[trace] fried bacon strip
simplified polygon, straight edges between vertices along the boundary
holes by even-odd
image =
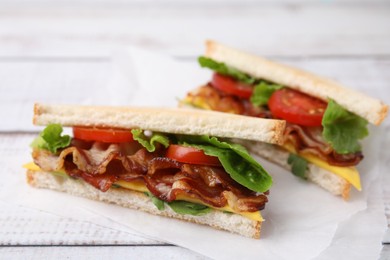
[[[313,154],[326,161],[331,165],[339,166],[344,167],[357,165],[363,158],[363,156],[361,152],[352,153],[343,155],[336,153],[330,145],[323,139],[322,134],[322,127],[305,127],[293,124],[287,124],[285,132],[286,141],[288,141],[294,145],[294,149],[300,153],[308,153]]]
[[[243,212],[253,212],[263,209],[267,200],[266,195],[253,192],[237,183],[220,167],[214,167],[181,163],[167,158],[163,156],[163,151],[158,151],[151,154],[137,144],[104,144],[96,142],[85,142],[76,139],[71,146],[61,151],[57,156],[45,150],[33,150],[34,162],[46,171],[65,171],[70,177],[82,179],[103,192],[108,190],[117,180],[132,181],[143,181],[153,195],[168,202],[178,199],[182,195],[196,199],[214,207],[223,207],[228,205],[235,210]]]
[[[194,92],[188,94],[186,98],[190,103],[200,107],[205,108],[216,111],[243,115],[257,117],[268,118],[272,117],[271,113],[267,110],[260,107],[253,106],[249,100],[240,98],[232,95],[227,94],[209,85],[206,85],[199,88]]]

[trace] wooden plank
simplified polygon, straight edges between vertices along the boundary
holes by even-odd
[[[125,7],[98,7],[86,6],[62,8],[50,7],[33,8],[28,6],[24,8],[5,7],[0,9],[0,56],[7,57],[45,56],[88,57],[108,57],[113,50],[129,45],[133,45],[163,52],[178,56],[195,56],[202,53],[204,39],[212,38],[246,50],[265,55],[303,56],[308,55],[390,55],[390,49],[390,4],[367,4],[359,2],[355,5],[259,5],[255,4],[241,5],[234,4],[220,5],[195,5],[189,8],[185,5],[167,5],[163,7],[151,4]]]
[[[26,2],[25,0],[1,0],[0,5],[24,7],[27,6],[90,6],[118,6],[151,5],[149,4],[160,6],[170,5],[171,6],[181,6],[183,5],[188,6],[199,5],[206,6],[223,4],[226,5],[260,5],[264,6],[271,5],[333,5],[348,4],[352,5],[361,4],[386,4],[387,0],[361,0],[357,1],[353,0],[339,0],[335,3],[318,1],[304,0],[199,0],[195,2],[191,0],[125,0],[127,1],[120,0],[75,0],[70,3],[66,0],[58,0],[54,2],[49,0],[35,0]]]
[[[387,218],[388,228],[384,237],[383,240],[384,243],[388,243],[387,248],[387,256],[390,257],[390,176],[389,172],[390,166],[390,125],[386,128],[385,134],[386,133],[384,137],[383,138],[383,147],[385,147],[388,149],[383,149],[382,157],[381,159],[382,163],[383,185],[382,184],[383,192],[383,198],[384,202],[385,214]]]
[[[2,82],[0,89],[5,95],[0,96],[1,102],[11,102],[26,100],[50,101],[55,102],[58,95],[67,95],[71,101],[76,97],[71,93],[79,88],[89,88],[92,90],[98,90],[104,88],[112,75],[110,59],[76,59],[60,58],[56,59],[48,58],[17,59],[7,58],[0,58],[0,78]],[[277,57],[274,60],[306,70],[339,82],[345,85],[365,92],[369,95],[380,98],[390,103],[389,97],[383,95],[383,91],[387,90],[388,82],[390,82],[390,58],[352,58],[348,59],[335,57],[329,58],[310,57],[304,58],[285,58]],[[28,89],[32,88],[40,91],[33,96],[27,97],[11,90],[17,88],[22,94]],[[195,58],[189,58],[181,62],[196,63]],[[60,89],[67,90],[62,92],[55,92]],[[167,72],[167,76],[171,74],[175,72]]]
[[[0,213],[0,223],[1,227],[0,234],[0,246],[58,245],[143,245],[147,244],[158,245],[163,243],[146,237],[141,235],[120,231],[119,227],[113,223],[109,227],[105,227],[97,225],[84,221],[77,220],[77,216],[72,219],[62,217],[32,209],[1,203],[2,209]]]
[[[196,253],[184,248],[173,246],[113,246],[85,247],[87,246],[79,247],[60,247],[53,246],[49,247],[0,247],[0,254],[2,259],[35,259],[39,260],[44,259],[119,259],[169,259],[176,260],[187,259],[191,260],[210,259],[202,255]]]
[[[8,131],[25,128],[32,125],[31,121],[32,119],[33,106],[34,102],[53,103],[59,102],[73,104],[84,104],[92,102],[90,95],[79,95],[80,89],[88,89],[89,93],[93,93],[95,103],[104,103],[105,99],[110,98],[106,88],[111,72],[111,64],[106,60],[102,61],[98,60],[63,60],[44,60],[40,62],[35,60],[21,61],[0,61],[0,78],[2,81],[0,88],[0,101],[4,109],[0,110],[0,118],[8,118],[14,122],[12,127],[7,128]],[[6,108],[13,107],[13,114],[21,114],[21,118],[9,118],[9,112]],[[5,125],[2,127],[4,131]]]
[[[123,93],[114,93],[108,90],[108,84],[112,75],[111,66],[109,59],[36,59],[0,59],[0,78],[2,83],[0,87],[1,94],[0,99],[0,117],[9,118],[9,107],[13,107],[13,113],[21,110],[21,117],[14,121],[13,125],[8,127],[5,123],[0,126],[0,130],[16,130],[31,129],[32,107],[34,102],[42,102],[51,103],[62,102],[77,104],[93,103],[98,104],[110,104],[110,99]],[[390,105],[390,95],[386,95],[387,87],[390,80],[390,59],[373,59],[369,58],[359,59],[327,58],[277,58],[278,61],[311,71],[338,81],[346,85],[359,90],[371,96],[381,99],[386,103]],[[91,95],[80,96],[78,92],[80,88],[88,90]],[[167,77],[174,76],[174,72],[167,72]],[[195,59],[189,59],[185,62],[195,62]],[[388,119],[384,124],[390,124]]]
[[[47,102],[55,102],[65,95],[72,103],[83,102],[83,100],[76,99],[75,91],[80,88],[86,88],[92,91],[104,91],[112,75],[111,64],[109,59],[76,59],[60,58],[56,59],[46,58],[18,59],[5,58],[0,59],[0,78],[2,83],[0,89],[3,94],[0,97],[0,102],[5,103],[14,104],[18,101],[21,106],[26,102],[32,101]],[[350,87],[364,92],[368,95],[381,99],[390,105],[390,96],[385,95],[390,78],[390,58],[352,58],[348,59],[335,57],[327,58],[312,57],[302,58],[283,58],[279,57],[274,60],[306,70],[339,82]],[[183,60],[181,62],[196,63],[195,58]],[[26,97],[23,93],[34,88],[31,95]],[[167,77],[174,76],[174,72],[167,72]],[[21,92],[12,91],[12,89],[17,89]]]

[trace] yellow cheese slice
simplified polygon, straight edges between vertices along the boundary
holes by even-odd
[[[265,220],[261,217],[260,211],[254,212],[235,212],[231,207],[227,205],[227,206],[221,208],[217,208],[210,205],[206,205],[206,206],[211,207],[218,210],[230,212],[234,213],[239,214],[250,219],[258,221],[262,221]],[[120,180],[120,181],[115,182],[116,185],[132,190],[143,192],[149,192],[149,191],[143,182],[128,182]],[[206,204],[201,201],[201,200],[194,198],[189,197],[184,195],[185,194],[179,194],[176,199],[178,200],[182,200],[194,203],[202,204]]]
[[[252,220],[259,221],[264,221],[264,219],[263,219],[260,211],[252,212],[237,212],[228,205],[225,206],[221,208],[217,208],[210,205],[205,205],[207,206],[215,209],[218,210],[229,212],[242,215],[243,216]],[[197,199],[186,196],[184,194],[180,194],[177,198],[179,200],[183,200],[191,202],[200,204],[204,204],[203,202]]]
[[[322,160],[314,155],[305,153],[300,153],[299,156],[314,164],[331,172],[343,178],[354,186],[357,190],[361,191],[361,186],[360,177],[359,173],[355,167],[342,167],[330,165],[325,161]],[[287,143],[282,146],[291,153],[297,154],[297,153],[294,147],[291,143]]]
[[[41,170],[40,167],[33,162],[29,162],[31,163],[27,163],[23,165],[23,168],[34,171],[39,171]]]
[[[184,194],[180,194],[177,198],[177,200],[182,200],[200,204],[203,204],[209,207],[211,207],[217,210],[230,212],[233,213],[239,214],[249,219],[257,221],[264,221],[260,212],[261,211],[253,212],[238,212],[234,211],[231,207],[227,205],[227,206],[220,208],[213,207],[210,205],[208,205],[197,199],[186,196]],[[127,189],[142,192],[149,192],[149,191],[145,184],[141,181],[127,182],[122,180],[118,180],[114,184]],[[25,168],[34,171],[41,171],[40,167],[33,162],[31,162],[24,165],[22,166]]]
[[[128,182],[122,180],[118,180],[120,181],[115,182],[115,184],[123,188],[125,188],[131,190],[142,192],[149,192],[148,188],[146,187],[144,183],[140,181]]]

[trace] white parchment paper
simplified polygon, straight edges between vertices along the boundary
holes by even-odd
[[[125,230],[139,232],[148,236],[182,246],[213,258],[224,259],[234,259],[248,257],[259,259],[332,259],[341,257],[345,259],[374,259],[378,258],[386,225],[381,194],[381,165],[379,159],[381,128],[370,129],[371,135],[364,142],[366,158],[359,167],[362,173],[363,192],[352,191],[351,198],[348,202],[332,195],[313,184],[301,180],[279,167],[260,159],[263,165],[273,176],[274,182],[263,216],[266,220],[263,225],[261,240],[255,240],[193,224],[161,217],[68,195],[48,190],[33,189],[27,185],[20,165],[30,160],[27,153],[13,160],[8,160],[7,169],[2,172],[8,184],[0,184],[0,201],[39,209],[59,215],[86,220],[104,226],[109,225],[110,221],[115,222],[115,227],[122,224]],[[206,70],[201,70],[195,62],[176,61],[160,55],[131,48],[115,54],[113,76],[107,92],[106,103],[111,105],[176,106],[178,98],[184,96],[186,92],[207,81],[211,73]]]

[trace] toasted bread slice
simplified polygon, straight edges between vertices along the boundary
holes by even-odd
[[[64,178],[42,171],[37,171],[27,170],[27,180],[29,184],[35,187],[55,190],[90,199],[119,205],[127,208],[139,210],[153,214],[183,220],[194,223],[206,225],[219,229],[224,230],[244,236],[252,238],[259,238],[262,221],[255,221],[237,214],[226,213],[218,210],[214,210],[202,216],[184,215],[174,212],[171,208],[167,206],[162,210],[157,209],[149,197],[141,192],[133,191],[121,188],[110,188],[107,192],[102,192],[81,180],[74,180],[70,178]]]
[[[63,126],[80,126],[130,129],[137,128],[154,131],[177,134],[200,135],[208,135],[217,137],[246,139],[278,144],[283,143],[283,133],[285,126],[285,121],[268,119],[254,118],[217,112],[188,109],[127,107],[80,106],[62,105],[51,105],[35,104],[33,123],[39,125],[46,125],[52,123],[57,123]]]
[[[372,124],[378,125],[383,121],[387,114],[388,110],[388,106],[383,103],[379,100],[370,97],[357,91],[347,88],[333,81],[321,77],[308,72],[284,65],[231,48],[213,41],[206,41],[206,51],[205,56],[219,62],[222,62],[257,79],[263,79],[295,89],[326,101],[332,99],[349,111],[354,113],[364,118]]]

